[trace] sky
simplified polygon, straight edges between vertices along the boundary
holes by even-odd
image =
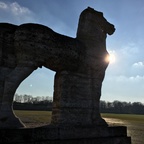
[[[144,1],[142,0],[80,0],[0,0],[0,22],[6,22],[15,24],[19,25],[25,23],[37,23],[42,24],[49,27],[55,31],[62,34],[75,38],[77,29],[79,16],[82,11],[89,6],[96,10],[104,13],[104,17],[111,23],[115,25],[116,31],[112,36],[107,36],[107,49],[112,56],[114,57],[115,61],[111,62],[107,68],[105,78],[103,82],[102,93],[101,100],[110,101],[110,102],[116,100],[130,102],[140,102],[144,103],[144,96],[143,92],[144,88],[144,28],[144,20],[143,16],[144,12]],[[42,69],[38,69],[32,73],[29,77],[22,82],[16,92],[16,93],[21,94],[26,94],[36,96],[53,96],[53,85],[54,77],[55,73],[43,67]]]

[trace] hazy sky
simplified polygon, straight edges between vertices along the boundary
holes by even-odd
[[[75,37],[78,23],[78,19],[81,12],[83,10],[89,6],[99,11],[103,12],[106,19],[115,25],[116,31],[113,35],[107,37],[107,50],[115,56],[115,62],[110,64],[106,72],[106,76],[103,83],[102,94],[101,100],[111,101],[116,100],[131,102],[138,101],[144,103],[144,50],[144,12],[144,0],[0,0],[0,22],[7,22],[15,24],[30,23],[39,23],[47,26],[51,28],[55,31],[59,33],[73,37]],[[53,96],[53,81],[55,73],[47,69],[43,68],[37,70],[23,82],[20,86],[17,91],[18,94],[29,94],[35,96]]]

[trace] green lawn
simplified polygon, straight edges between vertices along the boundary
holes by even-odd
[[[106,113],[102,113],[101,116],[105,118],[109,118],[118,119],[131,122],[134,123],[134,122],[139,123],[144,123],[144,115],[140,115],[130,114],[116,114]]]
[[[144,115],[140,115],[128,114],[110,114],[105,113],[101,114],[103,118],[107,121],[108,124],[114,126],[118,125],[123,126],[127,126],[128,136],[130,136],[132,140],[132,144],[144,144]]]
[[[48,124],[51,122],[51,111],[30,111],[18,110],[13,111],[15,112],[15,113],[27,127],[32,127],[39,126],[43,125]]]
[[[132,144],[144,144],[144,115],[140,115],[126,114],[113,114],[101,113],[102,117],[106,120],[109,125],[114,126],[127,126],[128,132],[128,136],[131,136],[132,140]],[[49,111],[25,111],[15,110],[15,114],[20,118],[27,127],[33,127],[45,125],[50,123],[51,119],[51,112]]]

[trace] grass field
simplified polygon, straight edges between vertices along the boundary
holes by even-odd
[[[116,126],[116,125],[127,126],[128,134],[128,136],[131,136],[132,140],[132,144],[144,144],[144,115],[140,115],[126,114],[102,114],[102,117],[106,120],[109,125]]]
[[[140,115],[124,114],[108,114],[104,113],[100,115],[106,120],[109,125],[114,126],[127,126],[128,130],[128,136],[131,136],[132,140],[132,144],[144,144],[144,115]],[[45,125],[50,123],[51,119],[51,112],[47,111],[20,111],[16,110],[15,113],[23,122],[27,127],[33,127]]]
[[[144,115],[140,115],[128,114],[114,114],[102,113],[102,115],[101,113],[102,117],[107,118],[113,118],[122,120],[127,121],[133,123],[143,123],[144,125]]]
[[[50,123],[51,121],[51,111],[29,111],[15,110],[15,113],[21,120],[26,126],[27,127],[33,127],[45,125]]]

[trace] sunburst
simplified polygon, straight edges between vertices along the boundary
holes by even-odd
[[[110,52],[109,54],[105,59],[105,61],[111,63],[115,63],[116,61],[116,55],[115,54]]]

